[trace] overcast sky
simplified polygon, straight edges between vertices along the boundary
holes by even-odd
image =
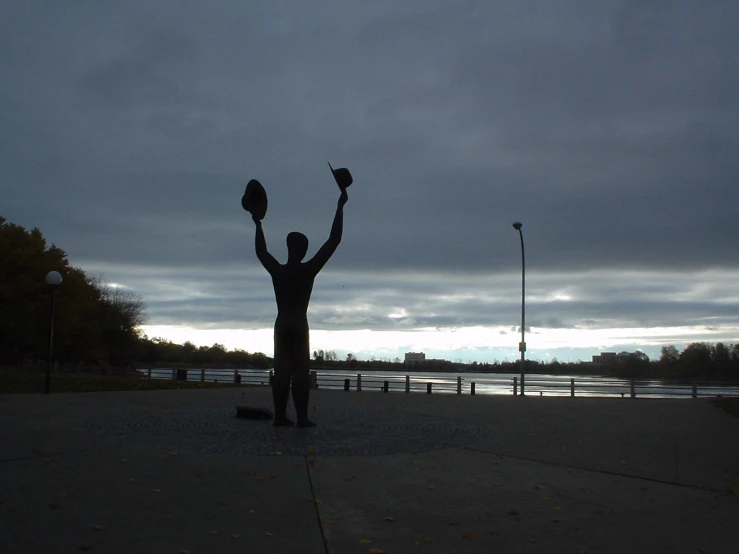
[[[270,280],[254,254],[254,225],[239,204],[246,182],[255,177],[266,187],[270,205],[264,224],[269,249],[284,262],[286,233],[298,229],[311,239],[310,257],[327,238],[339,193],[325,162],[353,173],[342,244],[316,282],[310,313],[313,347],[391,359],[409,350],[424,350],[429,357],[486,361],[516,359],[520,320],[521,250],[512,222],[523,221],[527,276],[527,340],[531,358],[587,359],[600,350],[643,350],[658,357],[660,345],[707,341],[739,342],[739,141],[739,3],[734,0],[538,1],[214,1],[41,2],[10,0],[0,10],[0,215],[25,227],[36,227],[70,255],[70,263],[141,294],[149,308],[149,335],[272,353],[271,330],[276,311]]]

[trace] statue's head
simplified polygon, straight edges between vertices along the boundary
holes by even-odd
[[[288,260],[291,260],[299,262],[303,260],[307,252],[309,243],[308,238],[303,234],[299,232],[290,232],[287,236]]]

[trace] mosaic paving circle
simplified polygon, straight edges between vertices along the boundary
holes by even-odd
[[[426,415],[354,409],[322,409],[311,416],[320,426],[308,429],[274,427],[271,422],[235,418],[235,408],[212,407],[162,410],[161,414],[131,418],[106,417],[89,419],[81,425],[91,433],[119,437],[170,450],[237,455],[277,455],[300,456],[312,453],[318,456],[347,456],[392,454],[433,450],[468,444],[488,436],[489,430],[465,422]]]

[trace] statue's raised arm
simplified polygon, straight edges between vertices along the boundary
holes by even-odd
[[[346,189],[342,189],[338,203],[329,238],[321,247],[312,259],[308,262],[313,270],[316,274],[321,270],[333,254],[341,242],[343,231],[343,208],[348,200],[348,196]]]
[[[256,225],[255,244],[256,253],[259,260],[270,275],[273,275],[276,270],[280,265],[279,263],[269,252],[266,245],[266,241],[262,226],[262,222],[254,216],[253,219]]]

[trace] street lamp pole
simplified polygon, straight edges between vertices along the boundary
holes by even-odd
[[[525,353],[526,349],[525,336],[525,264],[524,243],[522,231],[522,223],[518,222],[513,223],[513,228],[519,232],[521,246],[522,266],[522,282],[521,305],[521,342],[519,343],[520,359],[520,395],[525,395],[525,386],[524,382],[525,376]]]
[[[53,340],[54,326],[55,304],[55,295],[58,287],[62,281],[62,277],[60,273],[56,271],[52,271],[46,274],[45,280],[51,288],[50,316],[49,337],[49,342],[46,374],[45,387],[45,393],[50,394],[50,377],[53,358]]]

